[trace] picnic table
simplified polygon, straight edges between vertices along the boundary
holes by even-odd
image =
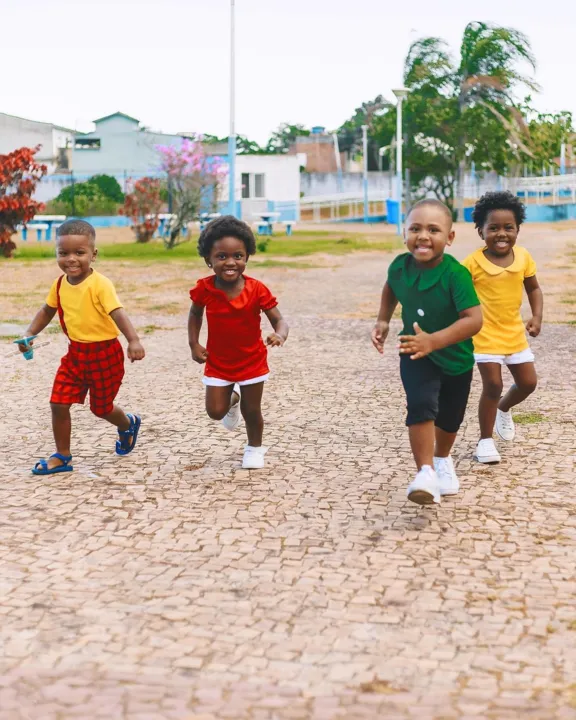
[[[66,219],[66,215],[35,215],[33,219],[25,226],[20,226],[23,240],[26,241],[28,230],[36,230],[38,242],[42,240],[42,231],[45,230],[45,237],[46,241],[50,241],[52,238],[52,231],[57,229]]]
[[[273,235],[273,225],[274,221],[280,217],[281,213],[272,211],[264,211],[257,213],[253,216],[259,220],[257,225],[259,234]]]

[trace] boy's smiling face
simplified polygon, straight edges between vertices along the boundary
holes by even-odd
[[[80,283],[91,274],[91,266],[97,255],[97,251],[94,239],[85,235],[66,235],[57,237],[56,245],[57,261],[60,268],[67,276],[70,283],[74,285]]]
[[[429,268],[435,267],[440,264],[446,247],[452,244],[455,234],[452,228],[452,221],[448,210],[438,205],[424,203],[415,207],[409,214],[404,233],[405,241],[407,248],[419,265]]]

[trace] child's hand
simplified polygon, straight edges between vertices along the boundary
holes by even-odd
[[[399,346],[401,354],[409,354],[412,360],[418,360],[428,355],[434,350],[434,346],[431,334],[424,332],[419,326],[417,322],[413,324],[416,335],[399,336],[400,344]]]
[[[133,340],[128,343],[127,354],[129,359],[133,362],[141,360],[145,357],[145,351],[142,345],[139,340]]]
[[[389,331],[389,323],[384,321],[377,321],[372,331],[371,336],[372,342],[374,346],[380,354],[383,354],[384,347],[384,343],[388,335]]]
[[[526,329],[531,337],[536,337],[540,334],[541,330],[542,320],[533,316],[526,324]]]
[[[17,345],[20,352],[23,353],[27,352],[34,344],[34,340],[30,340],[27,344],[28,348],[25,343],[21,342],[18,342]]]
[[[276,333],[271,333],[266,340],[266,344],[271,347],[282,347],[285,341],[285,338]]]
[[[193,360],[198,363],[202,364],[206,363],[208,357],[208,353],[206,349],[199,344],[197,344],[191,347],[192,356]]]

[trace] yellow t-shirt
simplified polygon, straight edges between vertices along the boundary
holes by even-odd
[[[60,285],[60,301],[69,338],[74,341],[87,343],[110,340],[118,337],[119,331],[109,314],[114,310],[122,307],[113,284],[110,280],[94,270],[91,275],[77,285],[71,285],[65,275]],[[46,299],[46,305],[57,309],[57,279],[53,284]]]
[[[479,249],[467,257],[462,263],[471,273],[475,288],[481,303],[484,320],[482,329],[473,339],[475,353],[507,355],[523,351],[529,347],[520,311],[523,297],[524,280],[536,274],[536,265],[530,253],[522,246],[513,247],[514,261],[509,267],[503,268],[492,263],[484,254],[484,248]]]

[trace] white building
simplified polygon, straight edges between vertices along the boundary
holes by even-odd
[[[69,168],[70,152],[74,137],[74,131],[54,124],[26,119],[0,112],[0,154],[7,154],[19,148],[41,146],[40,150],[36,156],[37,161],[48,165],[48,173],[52,173]]]
[[[74,174],[80,178],[102,173],[122,177],[137,177],[158,172],[160,160],[157,147],[162,146],[180,147],[185,136],[154,132],[142,126],[139,120],[120,112],[94,120],[95,130],[89,133],[76,135],[73,148],[72,163]],[[208,154],[216,155],[226,151],[226,145],[215,145],[207,148]]]
[[[285,155],[238,155],[236,159],[235,176],[235,184],[238,215],[248,222],[254,219],[254,215],[259,212],[269,210],[281,213],[279,220],[299,220],[300,190],[300,166],[298,157]],[[227,177],[220,196],[226,203],[229,194]]]

